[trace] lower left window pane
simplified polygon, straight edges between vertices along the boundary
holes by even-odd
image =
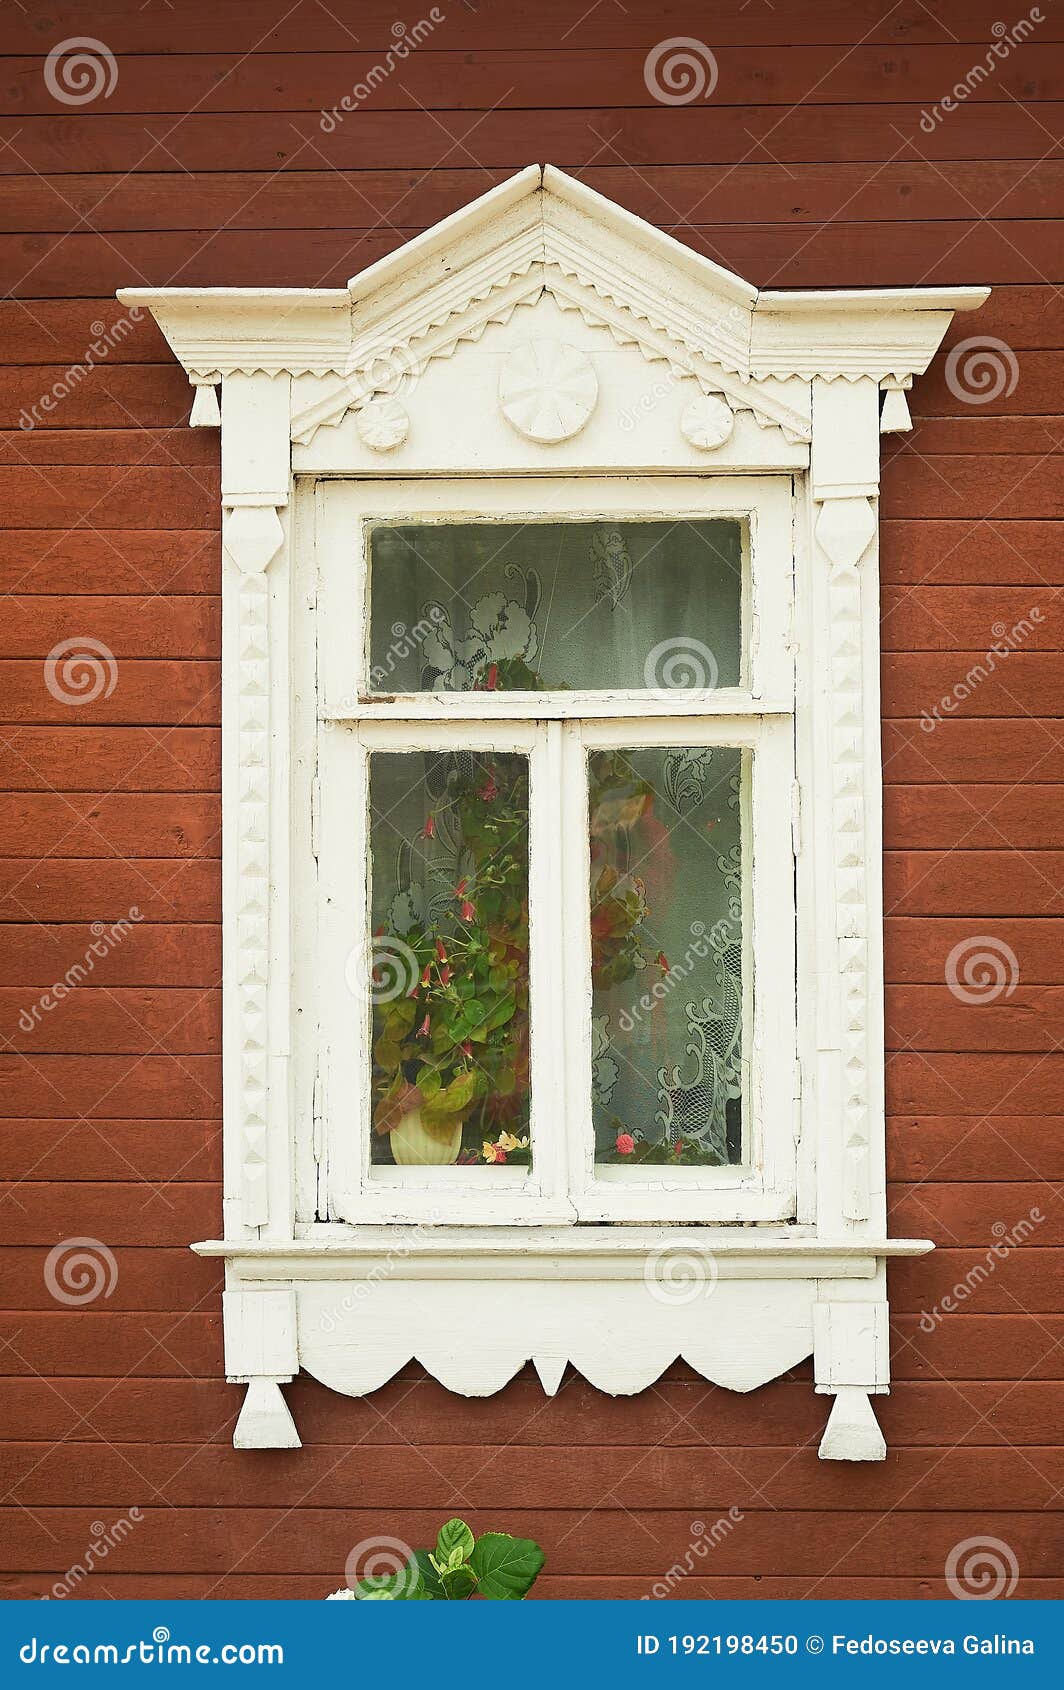
[[[528,872],[529,766],[527,756],[510,752],[374,752],[370,758],[370,888],[372,980],[372,1160],[373,1165],[529,1165],[530,1159]]]

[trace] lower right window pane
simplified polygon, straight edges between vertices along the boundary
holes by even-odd
[[[661,746],[591,751],[588,756],[592,963],[592,1088],[597,1163],[613,1167],[714,1167],[743,1161],[743,815],[749,753],[726,747]]]

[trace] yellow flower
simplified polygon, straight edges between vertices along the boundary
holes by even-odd
[[[495,1147],[490,1141],[484,1141],[482,1148],[482,1153],[483,1159],[487,1162],[494,1162],[495,1158]]]

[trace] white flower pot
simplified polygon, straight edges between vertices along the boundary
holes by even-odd
[[[462,1123],[458,1120],[447,1136],[429,1131],[422,1125],[420,1109],[414,1109],[405,1113],[391,1132],[390,1139],[394,1161],[401,1166],[426,1165],[453,1165],[456,1161],[461,1147]]]

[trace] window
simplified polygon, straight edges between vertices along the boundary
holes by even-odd
[[[603,1390],[642,1391],[678,1356],[715,1383],[747,1391],[813,1355],[816,1389],[836,1396],[820,1455],[834,1459],[884,1458],[869,1395],[888,1389],[886,1262],[932,1246],[886,1236],[877,544],[880,435],[909,427],[905,392],[934,356],[954,312],[981,304],[985,288],[762,292],[550,166],[531,166],[338,288],[124,291],[125,304],[149,307],[196,389],[192,423],[222,426],[224,1236],[192,1246],[225,1261],[226,1374],[248,1387],[233,1439],[239,1447],[294,1447],[300,1440],[279,1388],[300,1370],[349,1395],[373,1391],[414,1356],[449,1389],[479,1395],[501,1389],[530,1359],[551,1392],[570,1363]]]
[[[676,480],[323,483],[317,495],[318,833],[318,955],[326,966],[305,978],[306,1012],[322,1026],[315,1081],[328,1149],[321,1213],[353,1223],[400,1217],[462,1223],[790,1219],[795,1213],[795,909],[791,814],[795,769],[792,490],[789,476],[695,482]]]

